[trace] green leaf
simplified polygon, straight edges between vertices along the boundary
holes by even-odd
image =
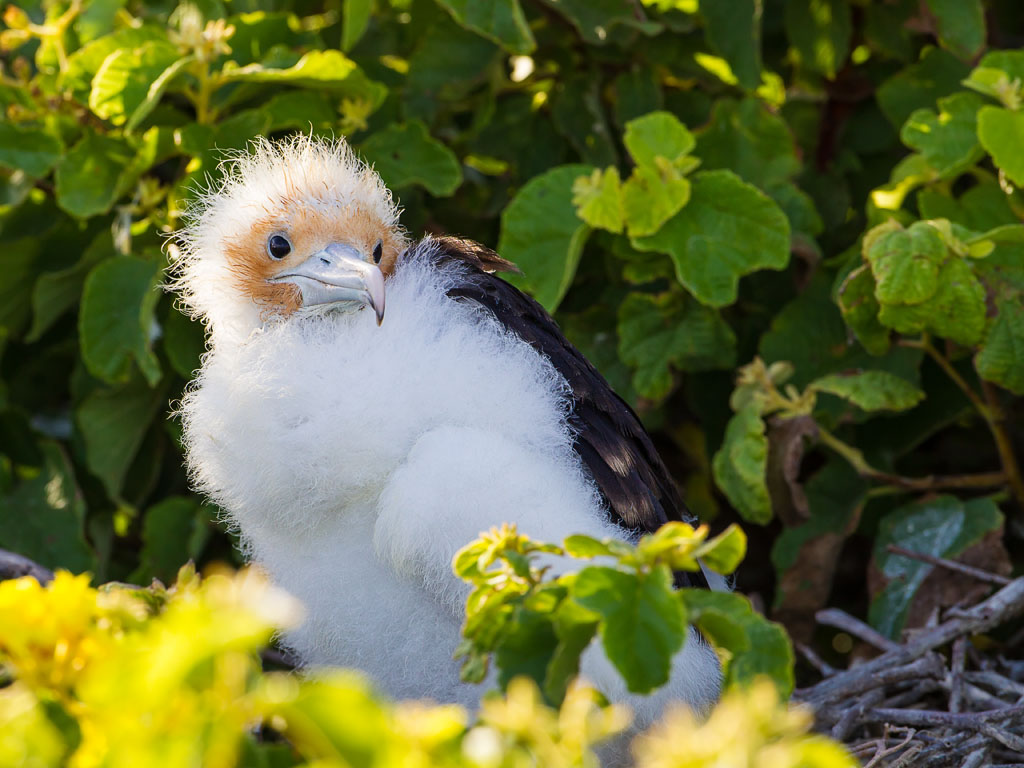
[[[108,120],[115,125],[123,125],[132,114],[148,101],[146,113],[152,110],[166,86],[166,80],[158,88],[158,94],[155,100],[148,97],[152,85],[156,87],[164,72],[178,61],[182,59],[176,47],[165,41],[150,41],[135,49],[121,48],[114,51],[106,58],[93,78],[88,104],[91,110],[102,119]]]
[[[622,188],[622,203],[630,238],[653,235],[689,201],[691,193],[691,185],[688,179],[684,178],[674,166],[662,159],[661,167],[637,166]]]
[[[314,50],[305,54],[292,66],[285,68],[267,67],[261,64],[251,64],[244,67],[225,67],[220,76],[224,83],[239,82],[272,83],[311,88],[328,88],[338,95],[364,99],[375,107],[379,106],[387,96],[387,87],[366,77],[356,63],[337,50]]]
[[[627,295],[618,312],[619,356],[634,370],[633,383],[638,393],[653,400],[661,400],[672,390],[672,369],[693,371],[729,368],[735,364],[736,338],[732,330],[717,312],[678,292],[670,292],[658,295],[634,292]]]
[[[618,25],[639,26],[643,24],[637,21],[629,4],[620,0],[541,0],[547,5],[567,19],[577,30],[587,44],[600,46],[606,43],[613,28]]]
[[[155,578],[168,585],[173,582],[179,569],[186,561],[197,557],[206,538],[206,515],[201,505],[194,497],[170,496],[146,510],[143,518],[142,535],[142,547],[139,566],[131,577],[133,583],[146,584]]]
[[[109,496],[114,500],[119,499],[127,473],[159,408],[166,404],[162,392],[148,388],[140,379],[126,385],[113,389],[96,389],[76,409],[76,420],[84,439],[87,465],[90,471],[102,481]]]
[[[153,41],[169,44],[165,26],[161,23],[125,27],[95,40],[80,48],[69,56],[67,69],[62,73],[61,83],[64,88],[72,90],[77,100],[83,103],[88,103],[92,80],[107,58],[117,50],[133,50]]]
[[[151,83],[143,100],[134,110],[125,124],[126,131],[133,131],[149,116],[159,103],[164,93],[174,79],[193,63],[193,56],[179,58],[171,64]]]
[[[571,596],[579,604],[601,616],[600,635],[608,658],[622,675],[630,692],[645,693],[667,682],[670,672],[672,655],[682,647],[687,629],[685,613],[672,588],[672,576],[667,566],[656,567],[649,573],[628,573],[611,568],[590,566],[580,571],[571,586]]]
[[[848,274],[838,289],[837,300],[843,319],[865,350],[874,355],[884,355],[890,349],[890,331],[877,320],[880,306],[875,296],[875,280],[868,265],[863,265]]]
[[[133,356],[150,385],[155,385],[161,377],[160,365],[151,348],[150,336],[154,310],[159,297],[156,287],[160,272],[158,263],[135,257],[120,257],[103,261],[90,272],[85,282],[79,319],[79,331],[82,358],[91,373],[106,382],[126,382],[130,375],[130,361]]]
[[[88,273],[97,263],[116,254],[109,229],[97,236],[85,250],[78,262],[72,266],[61,270],[46,272],[39,276],[32,290],[33,321],[25,340],[35,342],[69,309],[73,307],[79,302],[84,282]]]
[[[768,443],[758,404],[751,402],[738,411],[728,422],[722,446],[714,456],[712,466],[716,483],[744,519],[759,524],[767,524],[772,518],[772,509],[766,482]]]
[[[118,197],[118,182],[121,174],[133,156],[131,148],[125,143],[115,139],[89,132],[66,154],[57,166],[55,175],[57,201],[61,208],[76,217],[84,218],[108,212]]]
[[[981,349],[975,358],[975,367],[982,378],[997,384],[1018,395],[1024,395],[1024,306],[1019,297],[1015,300],[1006,300],[998,303],[998,313],[985,338]]]
[[[3,268],[0,272],[0,327],[14,337],[21,333],[31,311],[31,295],[26,286],[31,285],[36,278],[41,257],[39,239],[32,237],[25,237],[14,241],[8,240],[3,243]]]
[[[451,196],[462,182],[462,170],[457,158],[445,145],[430,136],[426,126],[418,119],[402,125],[393,124],[375,133],[358,148],[390,188],[398,189],[415,184],[422,186],[435,196]]]
[[[341,45],[342,50],[346,52],[350,51],[362,37],[368,25],[372,12],[373,0],[344,0],[343,11],[343,21]]]
[[[559,642],[547,667],[543,689],[546,696],[553,704],[560,704],[564,698],[568,685],[578,676],[580,657],[597,633],[600,619],[593,613],[572,600],[563,600],[556,614],[554,628]]]
[[[761,81],[761,27],[762,5],[754,0],[735,0],[731,2],[704,2],[700,4],[700,13],[704,20],[705,37],[710,48],[727,61],[739,84],[748,91],[756,89]]]
[[[184,314],[172,308],[167,314],[162,341],[164,349],[173,369],[185,379],[191,379],[201,363],[200,357],[206,350],[204,329],[200,322],[192,320]]]
[[[584,559],[605,556],[614,556],[615,553],[612,546],[605,542],[583,534],[575,534],[567,537],[564,541],[565,553],[573,557]]]
[[[809,385],[816,391],[829,393],[844,398],[865,411],[887,410],[898,411],[910,409],[923,400],[926,395],[923,391],[906,380],[885,371],[874,370],[850,374],[833,374],[817,379]]]
[[[553,95],[551,113],[557,130],[570,141],[583,162],[601,167],[616,164],[618,160],[618,154],[606,119],[598,81],[595,77],[579,74],[567,80]]]
[[[926,301],[915,305],[881,304],[879,322],[903,334],[914,334],[926,331],[967,346],[973,346],[980,341],[986,325],[985,289],[964,259],[951,256],[942,267],[937,278],[939,287],[935,294]]]
[[[983,156],[977,134],[977,114],[983,103],[981,97],[968,93],[958,93],[938,101],[939,113],[927,108],[914,111],[901,130],[900,138],[907,146],[920,152],[942,178],[951,178],[965,171]]]
[[[788,636],[783,628],[753,611],[748,600],[740,594],[693,589],[684,589],[679,592],[690,619],[714,646],[726,651],[723,667],[725,687],[748,687],[758,676],[767,676],[772,679],[781,696],[788,697],[794,686],[794,657]]]
[[[936,23],[939,43],[964,60],[972,59],[986,43],[986,30],[984,10],[981,0],[926,0]]]
[[[989,105],[982,108],[978,114],[978,137],[982,146],[991,154],[994,162],[1016,186],[1024,186],[1024,157],[1019,150],[1024,143],[1024,113],[1011,111],[1003,108]]]
[[[63,145],[59,139],[39,127],[20,126],[4,119],[0,124],[0,166],[23,171],[32,178],[40,178],[45,176],[63,154]]]
[[[946,245],[938,231],[926,222],[915,222],[910,228],[887,231],[864,242],[865,256],[871,267],[876,283],[876,299],[883,304],[919,304],[934,296],[939,286],[939,271],[948,254]]]
[[[873,599],[869,609],[869,620],[882,634],[896,640],[904,626],[913,600],[919,588],[935,566],[888,552],[888,546],[892,544],[931,556],[954,559],[990,532],[1000,530],[1004,518],[990,497],[964,502],[950,495],[941,495],[902,507],[888,514],[880,523],[874,546],[873,563],[885,581],[885,586]]]
[[[937,100],[959,89],[960,83],[968,74],[969,68],[953,55],[940,48],[926,48],[920,60],[904,69],[880,85],[876,94],[878,104],[884,114],[898,130],[915,110],[922,108],[931,108]]]
[[[783,183],[800,170],[801,165],[797,157],[794,140],[789,128],[782,118],[768,110],[758,99],[749,98],[739,102],[725,98],[716,100],[709,124],[698,133],[696,153],[705,169],[728,169],[739,175],[742,179],[763,189]]]
[[[504,628],[495,653],[495,661],[499,669],[498,684],[504,690],[513,678],[523,676],[531,678],[540,686],[544,685],[549,665],[559,644],[551,618],[549,614],[531,610],[521,605],[515,608]]]
[[[660,156],[673,163],[692,151],[696,145],[696,140],[684,124],[669,112],[656,111],[630,121],[626,124],[623,141],[631,156],[638,165],[655,166],[655,159]]]
[[[518,0],[494,0],[485,3],[473,2],[473,0],[438,0],[459,24],[478,33],[502,46],[508,52],[518,54],[529,54],[536,48],[536,43]]]
[[[786,33],[792,46],[796,49],[800,63],[830,79],[834,79],[836,74],[845,62],[849,50],[852,27],[851,11],[847,0],[787,0],[784,13]]]
[[[573,204],[576,208],[577,215],[591,227],[603,229],[616,233],[622,233],[624,213],[620,180],[618,170],[612,166],[605,170],[595,169],[590,176],[581,176],[573,182]]]
[[[96,569],[96,560],[84,537],[85,503],[76,485],[71,463],[57,443],[43,440],[39,445],[44,460],[38,468],[20,468],[16,471],[14,485],[10,491],[0,494],[0,547],[23,555],[48,568],[64,568],[77,573]]]
[[[707,542],[699,549],[698,555],[705,566],[720,574],[729,574],[733,573],[745,557],[747,550],[747,537],[743,530],[736,524],[731,524],[725,531]]]
[[[783,269],[789,261],[789,224],[784,214],[771,199],[727,170],[697,173],[693,178],[692,196],[688,204],[654,235],[635,239],[633,244],[638,250],[668,252],[674,260],[678,280],[703,303],[717,308],[735,302],[740,277],[760,269]]]
[[[530,293],[551,313],[555,310],[571,284],[590,228],[576,216],[572,200],[572,188],[576,178],[592,173],[594,167],[582,165],[565,165],[553,169],[532,179],[522,187],[502,213],[499,252],[519,266],[523,274],[510,276],[509,281]]]

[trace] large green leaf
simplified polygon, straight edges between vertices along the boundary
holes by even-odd
[[[166,584],[172,584],[179,569],[188,560],[197,558],[208,538],[209,530],[206,523],[209,515],[195,498],[179,496],[170,496],[146,510],[143,518],[142,535],[142,547],[139,566],[131,577],[134,583],[146,584],[155,578]]]
[[[565,17],[578,31],[580,35],[589,45],[601,45],[606,42],[613,27],[619,25],[642,26],[636,18],[634,9],[624,0],[541,0],[555,11]]]
[[[852,30],[851,10],[847,0],[787,0],[785,7],[785,28],[791,44],[798,54],[800,63],[833,80],[845,61],[849,50]]]
[[[926,48],[920,60],[901,71],[881,84],[876,93],[877,103],[887,118],[898,130],[916,109],[933,107],[937,99],[944,97],[959,89],[960,83],[968,74],[969,68],[953,55],[939,48]]]
[[[975,359],[975,366],[982,377],[999,385],[1018,395],[1024,395],[1024,308],[1018,295],[1017,299],[1001,301],[998,306],[998,313],[985,338],[981,349]]]
[[[420,185],[436,196],[448,196],[454,193],[462,180],[461,167],[454,153],[443,144],[430,136],[426,126],[418,119],[402,125],[393,124],[375,133],[358,148],[390,188],[399,189],[414,184]]]
[[[313,50],[304,55],[290,67],[282,68],[253,64],[242,67],[226,67],[220,76],[223,82],[272,83],[311,88],[327,88],[339,95],[354,98],[364,99],[375,107],[380,105],[388,93],[385,86],[368,78],[353,60],[336,50]]]
[[[645,693],[668,681],[672,655],[682,647],[686,634],[686,617],[681,602],[676,599],[672,586],[672,575],[666,566],[658,566],[649,573],[629,573],[606,567],[587,567],[579,572],[571,587],[571,596],[578,603],[601,617],[600,634],[608,658],[622,675],[630,691]]]
[[[710,171],[694,175],[691,199],[684,208],[654,235],[634,239],[633,244],[638,250],[664,252],[672,256],[680,283],[703,303],[716,308],[735,302],[740,277],[761,269],[783,269],[789,261],[789,222],[773,201],[754,187],[745,183],[730,171]]]
[[[135,257],[120,257],[103,261],[90,272],[85,282],[79,319],[79,333],[82,357],[91,374],[107,382],[123,382],[128,380],[133,356],[151,386],[160,380],[161,372],[160,365],[151,348],[151,335],[154,310],[159,297],[156,285],[159,278],[159,263]]]
[[[686,607],[689,618],[716,647],[725,650],[724,681],[726,687],[748,687],[757,677],[767,676],[772,679],[781,696],[788,696],[794,688],[794,656],[788,636],[783,628],[754,612],[747,598],[739,594],[692,589],[683,589],[680,596]]]
[[[127,385],[111,389],[98,389],[89,394],[76,409],[76,420],[84,439],[87,463],[90,471],[100,479],[112,499],[119,499],[127,473],[159,408],[167,404],[160,390],[153,390],[137,379]]]
[[[862,265],[847,275],[840,286],[837,295],[837,300],[843,319],[865,350],[874,355],[884,355],[890,348],[890,331],[878,321],[879,304],[875,296],[875,280],[868,265]]]
[[[20,126],[12,122],[5,120],[0,122],[0,166],[23,171],[30,177],[37,178],[45,176],[61,156],[64,147],[59,139],[39,127]]]
[[[42,466],[17,469],[13,488],[0,496],[0,547],[21,554],[49,568],[64,568],[77,573],[96,568],[95,557],[84,538],[85,503],[76,485],[71,464],[58,443],[45,441],[39,445],[43,458]]]
[[[912,408],[925,398],[925,393],[913,384],[888,372],[876,370],[849,374],[832,374],[816,380],[809,385],[814,390],[835,395],[847,400],[865,411],[885,410],[898,411]]]
[[[657,156],[674,163],[692,151],[696,145],[695,138],[681,121],[670,112],[656,111],[630,121],[626,124],[623,138],[623,142],[635,162],[639,165],[655,166]]]
[[[125,48],[116,49],[105,60],[93,78],[89,99],[89,107],[98,117],[108,120],[115,125],[123,125],[144,103],[149,102],[148,111],[155,105],[156,100],[147,98],[151,87],[155,85],[161,94],[168,81],[162,74],[182,57],[176,47],[165,41],[150,41],[135,49]],[[140,120],[132,118],[136,124]]]
[[[622,233],[625,217],[621,183],[618,170],[612,166],[605,170],[595,169],[590,176],[581,176],[573,182],[573,203],[580,218],[592,227],[607,230],[614,233]]]
[[[73,91],[80,103],[88,103],[92,80],[107,58],[117,50],[132,50],[154,41],[170,44],[164,25],[142,24],[138,26],[128,26],[98,38],[78,49],[68,57],[67,68],[61,73],[61,82],[64,87]]]
[[[938,113],[929,108],[915,110],[901,129],[901,140],[908,146],[922,153],[941,178],[956,176],[981,159],[982,153],[977,134],[977,114],[983,103],[981,97],[968,93],[958,93],[938,101]]]
[[[78,303],[87,274],[101,260],[114,256],[115,251],[110,232],[106,231],[98,235],[83,253],[79,261],[70,267],[52,272],[44,272],[37,280],[32,291],[33,320],[26,338],[30,342],[38,340],[66,311]]]
[[[728,99],[719,99],[715,104],[709,124],[698,132],[696,153],[705,169],[727,169],[733,171],[746,181],[763,189],[785,182],[800,169],[792,133],[782,118],[768,110],[758,99],[750,98],[738,102]]]
[[[341,47],[346,52],[352,49],[366,31],[372,12],[373,0],[344,0],[343,11],[343,23]]]
[[[1011,111],[1007,109],[988,105],[982,108],[978,114],[978,137],[982,145],[992,156],[994,162],[1015,185],[1024,186],[1024,157],[1019,150],[1024,143],[1024,113]]]
[[[58,204],[66,211],[76,217],[84,218],[108,212],[119,196],[119,179],[134,154],[126,143],[109,137],[89,132],[65,155],[56,168],[56,195]]]
[[[691,193],[691,183],[672,165],[664,160],[659,167],[638,165],[622,187],[621,193],[622,207],[630,238],[653,235],[669,220],[688,203]]]
[[[761,27],[762,5],[754,0],[736,0],[732,2],[705,2],[700,4],[700,12],[705,24],[705,36],[710,47],[727,61],[739,84],[749,91],[754,90],[761,82]]]
[[[936,228],[924,222],[917,222],[905,230],[901,228],[881,233],[870,240],[865,239],[865,256],[871,267],[876,283],[875,296],[881,304],[919,304],[934,296],[939,287],[939,271],[948,254],[946,245]]]
[[[916,304],[881,303],[879,322],[903,334],[914,334],[926,331],[967,346],[973,346],[980,341],[986,325],[985,289],[965,260],[958,257],[950,257],[942,267],[937,277],[938,289],[927,301]]]
[[[618,310],[619,357],[634,370],[633,383],[638,393],[655,401],[664,398],[672,389],[672,370],[693,371],[732,367],[735,363],[736,339],[732,330],[715,310],[677,292],[663,294],[629,293]]]
[[[980,51],[986,42],[986,30],[984,9],[981,0],[926,0],[936,23],[940,43],[964,60],[970,59]]]
[[[589,227],[577,217],[572,201],[572,188],[577,177],[593,172],[593,166],[565,165],[551,170],[530,180],[517,194],[503,212],[499,251],[504,257],[516,263],[522,271],[522,275],[509,277],[510,281],[531,293],[550,312],[554,312],[573,280],[585,240],[590,231]]]
[[[510,53],[527,54],[536,49],[536,43],[518,0],[494,0],[482,3],[471,0],[438,0],[451,14],[458,23],[481,34],[497,43]]]
[[[990,498],[980,498],[965,502],[948,495],[942,495],[902,507],[888,514],[880,523],[874,546],[874,563],[887,583],[874,598],[869,609],[869,620],[880,632],[893,639],[898,638],[917,590],[935,566],[888,552],[887,547],[892,544],[927,555],[946,558],[955,558],[991,531],[997,530],[1003,525],[1003,516]]]
[[[772,510],[766,480],[768,442],[759,408],[755,403],[749,403],[734,415],[728,424],[722,446],[713,458],[713,470],[716,483],[744,519],[759,524],[765,524],[771,520]]]

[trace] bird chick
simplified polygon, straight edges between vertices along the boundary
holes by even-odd
[[[409,243],[390,192],[344,143],[297,137],[277,144],[264,140],[225,163],[223,175],[188,213],[173,285],[191,313],[207,325],[209,350],[180,407],[192,482],[219,506],[238,531],[246,553],[306,605],[306,620],[283,639],[304,664],[361,667],[391,696],[476,704],[481,688],[461,683],[452,653],[458,643],[467,588],[453,576],[450,563],[456,551],[483,531],[507,521],[537,540],[559,541],[573,533],[628,539],[687,513],[674,484],[635,415],[562,334],[541,306],[492,273],[512,266],[478,244],[444,237]],[[673,680],[656,697],[630,697],[621,678],[596,646],[585,652],[581,673],[613,700],[630,704],[647,722],[670,696],[704,711],[718,695],[720,670],[714,653],[694,632],[674,661]]]

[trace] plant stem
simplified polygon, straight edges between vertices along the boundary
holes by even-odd
[[[939,476],[933,475],[914,478],[897,475],[873,468],[867,461],[860,450],[836,437],[819,425],[819,437],[823,443],[844,458],[863,477],[888,484],[871,490],[871,495],[882,495],[886,493],[961,488],[988,488],[1006,484],[1008,475],[1003,472]]]
[[[999,400],[999,394],[994,385],[982,379],[982,390],[985,396],[989,417],[987,421],[993,436],[1006,477],[1012,493],[1020,509],[1024,511],[1024,478],[1016,458],[1011,439],[1006,429],[1006,422],[1005,413]]]

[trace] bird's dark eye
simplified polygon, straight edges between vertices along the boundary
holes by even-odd
[[[272,259],[278,260],[282,259],[288,255],[291,251],[292,247],[287,237],[280,234],[272,234],[268,240],[267,245],[267,250]]]
[[[380,263],[382,256],[382,240],[378,240],[373,250],[373,258],[375,263],[378,264]]]

